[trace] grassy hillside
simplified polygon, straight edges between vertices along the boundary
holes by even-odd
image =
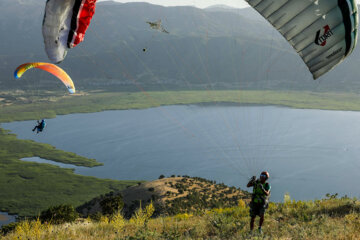
[[[129,220],[124,219],[121,214],[115,214],[109,217],[104,216],[98,221],[93,221],[89,219],[79,219],[75,222],[58,225],[36,221],[26,221],[19,224],[14,231],[5,236],[4,239],[108,239],[310,239],[359,239],[360,229],[360,202],[355,199],[344,198],[338,199],[331,195],[327,199],[311,201],[290,201],[289,196],[285,196],[285,203],[271,203],[265,217],[265,222],[263,228],[263,234],[249,232],[249,210],[244,201],[240,200],[237,206],[226,208],[217,208],[196,213],[191,212],[168,217],[150,218],[154,211],[152,205],[140,210]]]
[[[246,202],[250,202],[250,193],[234,187],[229,187],[222,183],[218,183],[197,177],[193,178],[186,176],[172,176],[166,179],[162,176],[157,180],[141,183],[127,188],[119,192],[124,202],[124,208],[121,210],[125,217],[129,218],[133,215],[135,210],[141,206],[143,207],[148,206],[151,202],[155,208],[154,216],[164,215],[173,215],[179,213],[198,212],[217,207],[230,207],[236,205],[241,198]],[[94,199],[77,208],[77,209],[84,217],[93,216],[98,213],[104,213],[100,203],[107,196],[102,196]]]

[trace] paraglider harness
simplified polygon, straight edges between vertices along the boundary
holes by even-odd
[[[44,120],[41,120],[41,122],[37,121],[38,125],[36,126],[35,127],[32,131],[33,131],[37,130],[37,133],[42,132],[44,129],[46,125],[46,124]]]

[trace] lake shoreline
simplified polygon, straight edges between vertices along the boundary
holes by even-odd
[[[146,109],[164,106],[187,106],[194,105],[203,107],[212,106],[274,106],[295,109],[312,109],[342,111],[360,111],[360,102],[357,94],[321,93],[287,93],[264,91],[248,91],[244,92],[234,91],[217,91],[210,94],[205,92],[187,91],[183,91],[173,95],[173,92],[150,92],[149,98],[142,93],[95,93],[91,95],[60,97],[57,101],[43,103],[39,102],[31,104],[15,104],[8,106],[0,106],[0,123],[29,120],[35,120],[40,116],[43,118],[56,118],[57,116],[66,115],[77,113],[90,113],[103,112],[117,110],[133,110]],[[26,163],[19,160],[22,157],[41,157],[53,160],[54,158],[63,159],[54,152],[45,156],[35,152],[23,154],[16,153],[16,158],[12,155],[6,152],[9,148],[5,147],[15,144],[24,144],[24,140],[18,138],[13,134],[9,134],[8,131],[0,129],[1,134],[2,145],[5,151],[0,156],[4,159],[11,159],[8,166],[17,169],[21,169],[26,166],[30,166],[37,171],[44,171],[44,166],[34,163]],[[102,179],[97,179],[96,182],[106,185],[110,189],[115,183],[119,186],[124,187],[131,182],[135,184],[137,180],[128,181],[128,183],[117,180],[111,180],[111,182],[107,182]],[[36,146],[36,149],[47,152],[49,149],[43,144],[37,143],[33,141],[28,141],[29,146]],[[26,216],[29,212],[29,209],[24,211],[15,211],[13,207],[10,212],[16,212]],[[22,179],[30,179],[33,177],[29,171],[29,176],[22,176]],[[58,174],[69,174],[67,170],[62,170]],[[3,176],[7,176],[6,172],[11,170],[2,170]],[[13,178],[6,178],[0,181],[7,182]],[[0,203],[5,208],[9,203]],[[76,175],[72,173],[72,178]]]
[[[150,92],[105,92],[86,94],[81,94],[74,96],[59,97],[52,101],[38,100],[40,102],[29,103],[25,104],[17,103],[7,106],[0,106],[0,124],[16,121],[34,120],[38,120],[39,116],[42,118],[54,118],[59,115],[65,115],[77,113],[91,113],[112,110],[126,110],[145,109],[162,106],[183,105],[192,105],[211,106],[215,105],[224,106],[278,106],[299,109],[311,109],[341,111],[360,111],[360,98],[358,94],[338,93],[320,93],[293,91],[263,91],[251,90],[243,91],[221,90],[216,90],[211,92],[205,91],[166,91],[160,92],[156,91]]]
[[[257,175],[263,167],[269,168],[273,174],[274,187],[273,200],[280,201],[287,190],[292,195],[292,188],[285,188],[293,184],[301,184],[315,178],[320,185],[324,176],[317,172],[325,166],[341,179],[338,157],[342,158],[343,167],[350,171],[357,165],[353,156],[359,150],[352,139],[357,139],[359,127],[351,123],[355,123],[360,115],[358,112],[350,112],[307,109],[295,109],[279,106],[257,106],[238,107],[238,104],[223,108],[221,104],[208,106],[190,104],[186,105],[163,106],[155,108],[138,110],[108,111],[94,113],[66,115],[48,121],[49,131],[40,138],[27,131],[31,125],[31,121],[12,123],[5,125],[23,139],[37,140],[86,157],[93,157],[105,164],[96,168],[79,170],[78,174],[100,178],[123,179],[138,179],[151,180],[162,174],[177,174],[202,177],[223,182],[230,186],[244,186],[247,174]],[[338,191],[341,195],[353,193],[347,188],[333,190],[322,185],[322,191],[312,195],[311,189],[301,194],[294,193],[294,198],[304,200],[323,197],[327,192]],[[72,136],[72,130],[65,127],[71,123],[76,131],[76,136]],[[280,181],[280,176],[288,179],[286,185]],[[70,138],[77,142],[76,147],[71,144]],[[107,124],[97,124],[107,118]],[[339,131],[344,131],[344,136],[340,138]],[[291,166],[296,166],[295,170],[287,169]],[[61,138],[57,137],[60,130],[62,133]],[[285,166],[282,161],[289,161]],[[355,164],[349,170],[350,164]]]

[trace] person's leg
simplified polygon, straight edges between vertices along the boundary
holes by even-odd
[[[264,221],[264,214],[260,214],[259,217],[260,217],[259,224],[259,228],[258,226],[259,232],[260,233],[262,233],[262,225]]]
[[[252,216],[251,218],[250,225],[250,230],[252,231],[254,229],[254,225],[255,219],[256,216]]]
[[[264,221],[264,214],[262,214],[261,216],[260,214],[259,227],[260,228],[261,228]]]

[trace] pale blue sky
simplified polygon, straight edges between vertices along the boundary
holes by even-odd
[[[243,0],[117,0],[115,1],[122,2],[147,2],[159,5],[170,6],[175,6],[186,5],[195,6],[200,8],[204,8],[212,5],[223,4],[234,7],[243,8],[243,7],[247,7],[249,5]],[[357,0],[358,5],[360,2],[360,0]]]
[[[186,5],[195,6],[200,8],[204,8],[212,5],[223,4],[234,7],[238,7],[241,8],[246,7],[249,5],[243,0],[117,0],[115,1],[122,2],[148,2],[154,4],[168,6],[181,6]]]

